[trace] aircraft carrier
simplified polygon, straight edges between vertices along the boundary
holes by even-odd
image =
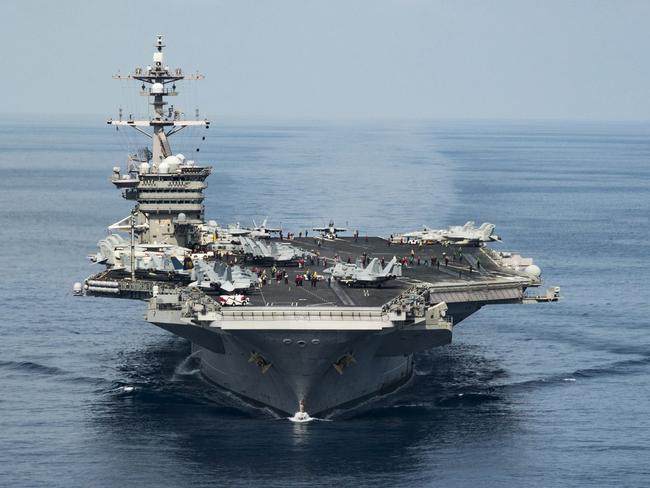
[[[129,155],[125,168],[114,166],[111,181],[134,206],[131,214],[109,226],[109,236],[98,242],[99,251],[89,258],[104,268],[73,288],[75,294],[147,300],[146,320],[191,342],[204,378],[248,401],[303,420],[348,408],[373,397],[393,391],[412,377],[415,353],[451,343],[454,327],[486,304],[553,302],[560,298],[557,286],[535,296],[528,290],[542,285],[541,271],[531,259],[488,247],[499,239],[492,224],[455,226],[444,229],[399,230],[384,237],[368,237],[334,224],[292,232],[260,226],[221,225],[204,217],[204,192],[212,168],[171,152],[170,137],[189,126],[209,128],[208,120],[187,120],[165,100],[177,95],[176,83],[189,79],[203,79],[199,73],[190,75],[165,63],[162,36],[157,36],[152,63],[115,78],[141,81],[141,94],[150,98],[153,116],[143,121],[120,117],[107,123],[136,130],[151,138],[151,146]]]

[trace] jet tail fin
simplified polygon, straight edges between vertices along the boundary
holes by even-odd
[[[397,258],[393,257],[389,263],[387,263],[382,272],[382,276],[387,276],[391,275],[396,276],[402,276],[402,268],[401,264],[397,263]]]
[[[383,271],[380,263],[378,258],[373,258],[366,268],[367,271],[374,274],[382,274]]]
[[[183,270],[184,268],[184,266],[176,256],[171,256],[170,259],[174,269],[177,270]]]
[[[484,241],[488,241],[492,240],[492,235],[495,229],[495,225],[490,223],[484,223],[480,226],[479,230],[481,231],[481,239]]]

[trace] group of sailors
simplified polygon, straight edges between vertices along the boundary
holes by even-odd
[[[312,288],[316,288],[319,280],[319,275],[314,271],[307,270],[304,274],[297,274],[295,277],[295,282],[296,286],[304,286],[303,284],[305,280],[310,282]]]
[[[316,271],[311,271],[308,269],[303,273],[299,273],[294,276],[294,280],[295,286],[304,286],[304,281],[308,281],[311,285],[312,288],[316,288],[318,282],[321,278]],[[274,264],[269,271],[272,278],[275,280],[276,284],[280,284],[284,281],[285,286],[289,284],[289,274],[286,270],[278,269]],[[266,269],[262,268],[256,270],[260,287],[266,286],[269,282],[269,276]]]

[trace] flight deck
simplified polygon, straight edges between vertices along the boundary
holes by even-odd
[[[268,279],[266,284],[249,292],[250,306],[335,306],[380,307],[418,283],[430,283],[447,289],[472,287],[479,288],[509,279],[502,269],[498,270],[492,261],[478,246],[417,245],[393,243],[387,239],[379,237],[358,238],[346,237],[331,239],[305,237],[292,239],[290,244],[311,252],[316,257],[305,260],[304,267],[275,267],[283,275],[279,281],[271,271],[271,267],[266,267]],[[394,257],[403,262],[402,276],[378,285],[347,285],[329,277],[323,271],[337,262],[349,263],[377,258],[387,263]],[[305,280],[297,287],[296,276],[315,273],[321,278],[313,286],[311,280]],[[284,280],[284,271],[289,276]]]

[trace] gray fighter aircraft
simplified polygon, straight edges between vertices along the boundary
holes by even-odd
[[[500,237],[494,234],[495,229],[495,225],[490,223],[483,223],[480,227],[476,227],[474,221],[468,221],[464,226],[453,226],[448,229],[445,234],[445,239],[461,243],[485,242],[500,241]]]
[[[272,228],[267,226],[267,222],[268,218],[265,218],[259,227],[253,218],[254,227],[250,231],[249,236],[254,237],[268,239],[274,234],[279,234],[283,230],[279,228]]]
[[[191,276],[192,282],[189,286],[193,286],[207,290],[220,290],[227,293],[239,292],[243,292],[255,286],[258,280],[256,275],[252,271],[236,266],[228,266],[220,261],[213,264],[202,261],[197,261],[194,265]]]
[[[267,241],[248,237],[241,237],[240,240],[243,251],[251,260],[254,264],[276,264],[284,266],[293,266],[297,265],[299,259],[308,257],[310,253],[296,247],[286,242]]]
[[[422,231],[415,231],[403,234],[403,237],[409,240],[431,243],[450,241],[459,244],[473,244],[497,241],[501,240],[499,236],[494,233],[495,225],[490,223],[483,223],[480,227],[476,227],[474,221],[470,221],[462,226],[451,226],[446,229],[431,229],[425,226]]]
[[[186,248],[167,244],[135,244],[134,249],[134,265],[136,272],[144,271],[183,275],[188,273],[184,263],[185,257],[189,255],[190,250]],[[98,242],[98,252],[88,257],[92,262],[103,264],[112,269],[121,269],[131,272],[131,249],[130,242],[120,235],[112,234]]]
[[[327,268],[322,272],[329,274],[335,279],[350,286],[358,285],[365,286],[374,286],[381,287],[383,283],[402,275],[402,269],[401,264],[397,262],[397,258],[393,256],[393,259],[382,268],[379,258],[373,258],[364,269],[359,261],[355,264],[338,263],[333,267]]]
[[[327,227],[314,227],[313,230],[320,233],[323,238],[332,240],[336,239],[338,233],[347,231],[347,228],[337,227],[334,225],[334,221],[331,219]]]

